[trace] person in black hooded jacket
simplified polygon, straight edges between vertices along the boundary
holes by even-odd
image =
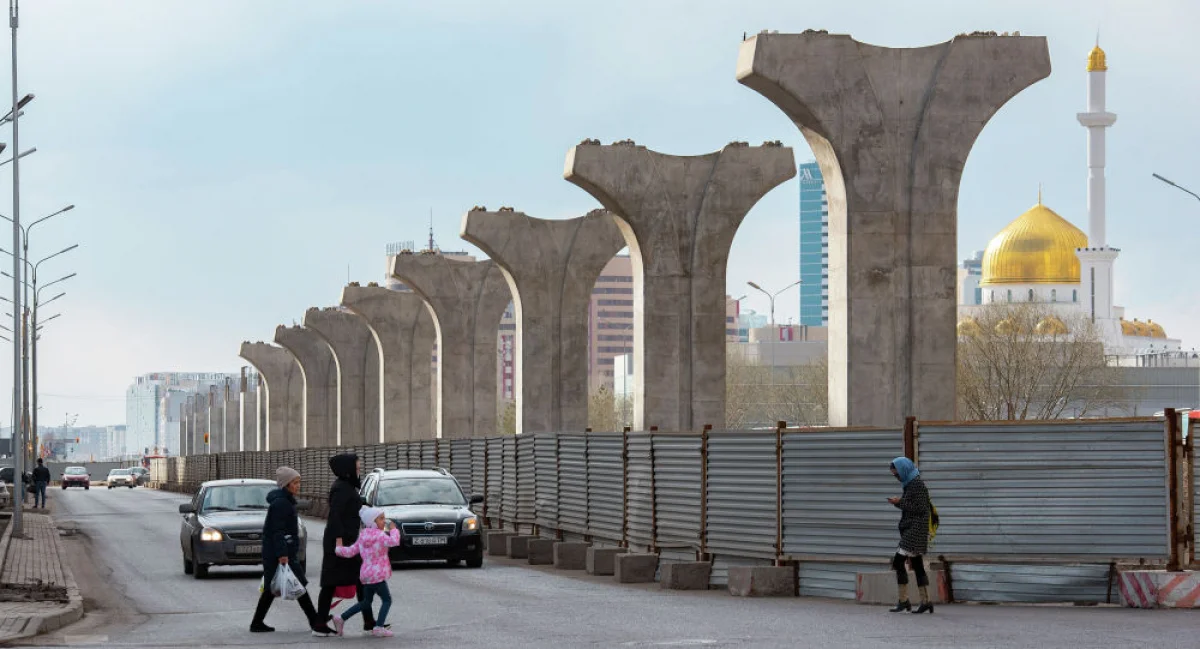
[[[265,624],[265,618],[275,598],[270,587],[280,566],[287,565],[303,585],[307,585],[304,567],[298,560],[299,541],[300,537],[295,495],[299,492],[301,481],[300,473],[287,466],[277,468],[276,481],[280,488],[272,491],[267,496],[268,507],[263,529],[263,589],[249,630],[254,633],[272,632],[276,629]],[[297,600],[309,621],[310,627],[314,635],[325,636],[334,634],[325,621],[318,615],[307,592]]]
[[[361,557],[341,558],[334,553],[339,538],[343,546],[351,546],[357,539],[360,528],[359,511],[363,503],[358,490],[361,486],[359,460],[354,453],[343,453],[330,458],[329,465],[336,478],[329,492],[329,509],[323,540],[323,554],[318,607],[318,617],[322,620],[328,620],[335,589],[340,586],[354,586],[359,602],[364,598],[364,592],[360,579]],[[364,631],[371,631],[375,625],[375,619],[368,609],[363,609]]]

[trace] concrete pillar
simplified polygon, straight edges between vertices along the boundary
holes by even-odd
[[[240,415],[241,411],[240,398],[240,390],[235,390],[230,379],[226,379],[222,399],[222,412],[223,424],[221,434],[221,443],[218,452],[228,452],[239,451],[240,425]]]
[[[262,342],[242,342],[240,355],[255,367],[264,385],[251,411],[257,424],[260,402],[266,411],[265,424],[259,429],[263,435],[257,439],[257,444],[247,450],[281,450],[295,448],[303,448],[305,436],[305,379],[304,374],[295,356],[285,348]]]
[[[452,260],[437,254],[409,254],[394,256],[392,274],[414,290],[429,306],[433,313],[438,339],[437,394],[437,437],[442,438],[486,437],[496,434],[498,404],[496,386],[497,358],[497,334],[500,320],[512,296],[500,270],[492,260],[469,262]]]
[[[191,434],[193,401],[194,397],[189,395],[181,405],[180,422],[179,455],[184,456],[192,454]]]
[[[763,195],[797,173],[792,150],[775,144],[753,147],[733,142],[717,152],[700,156],[670,156],[630,143],[602,146],[590,141],[568,152],[564,177],[585,190],[616,215],[634,264],[634,427],[643,430],[655,425],[664,430],[697,430],[707,423],[719,427],[725,424],[726,306],[726,266],[733,237],[746,214]]]
[[[955,419],[956,209],[962,170],[975,140],[987,121],[1007,100],[1051,72],[1046,41],[1041,37],[959,36],[946,43],[920,48],[887,48],[858,43],[848,35],[814,34],[760,34],[742,43],[738,61],[737,79],[780,107],[800,129],[813,150],[826,185],[829,208],[829,423],[834,426],[896,426],[909,415],[930,421]]]
[[[431,419],[432,401],[430,384],[432,375],[430,362],[436,333],[432,317],[425,303],[418,294],[392,290],[373,283],[366,286],[352,283],[343,289],[341,304],[364,319],[373,332],[381,351],[382,365],[380,369],[381,386],[383,442],[393,442],[434,438],[435,432]]]
[[[494,212],[472,210],[464,217],[461,238],[481,248],[502,270],[512,293],[516,316],[516,432],[581,431],[588,426],[588,361],[589,341],[588,313],[593,286],[604,267],[626,244],[610,213],[598,209],[583,217],[555,221],[539,219],[509,210]]]
[[[205,435],[210,433],[210,413],[212,402],[211,386],[197,395],[196,408],[196,420],[197,424],[195,433],[196,454],[206,454],[210,452],[210,447],[209,442],[206,442]]]
[[[303,373],[305,386],[304,398],[305,410],[302,445],[298,448],[334,447],[340,445],[338,375],[335,358],[329,346],[315,331],[298,326],[276,328],[275,341],[293,354]]]
[[[304,326],[318,334],[333,352],[339,378],[338,385],[340,409],[340,445],[355,446],[380,443],[381,439],[378,405],[379,401],[378,350],[373,334],[364,319],[349,311],[334,307],[322,309],[311,308],[305,313]],[[375,375],[371,377],[368,367],[374,368]],[[374,413],[374,419],[368,418],[368,413]]]

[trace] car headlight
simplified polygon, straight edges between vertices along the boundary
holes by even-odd
[[[212,542],[221,541],[223,537],[220,531],[212,528],[206,528],[202,530],[200,537],[201,541]]]
[[[477,517],[468,517],[463,520],[462,525],[462,529],[465,531],[477,531],[479,523]]]

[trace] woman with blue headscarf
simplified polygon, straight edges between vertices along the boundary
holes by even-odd
[[[891,612],[933,613],[933,606],[928,595],[928,578],[925,571],[923,557],[928,547],[931,503],[927,487],[919,476],[920,472],[912,461],[905,457],[897,457],[891,463],[891,472],[903,485],[903,496],[889,498],[888,502],[901,510],[899,528],[901,539],[892,563],[897,576],[899,599],[897,606]],[[916,576],[921,604],[916,610],[912,610],[908,594],[908,577],[906,565],[910,561]]]

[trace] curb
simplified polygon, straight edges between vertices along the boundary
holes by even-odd
[[[68,595],[67,605],[47,614],[28,616],[20,633],[1,639],[0,644],[6,645],[14,641],[32,637],[57,630],[81,620],[84,616],[83,599],[70,568],[62,559],[62,549],[57,527],[51,541],[55,544]],[[2,569],[10,544],[12,527],[10,523],[0,540],[0,569]],[[46,514],[53,524],[56,520],[52,515]]]

